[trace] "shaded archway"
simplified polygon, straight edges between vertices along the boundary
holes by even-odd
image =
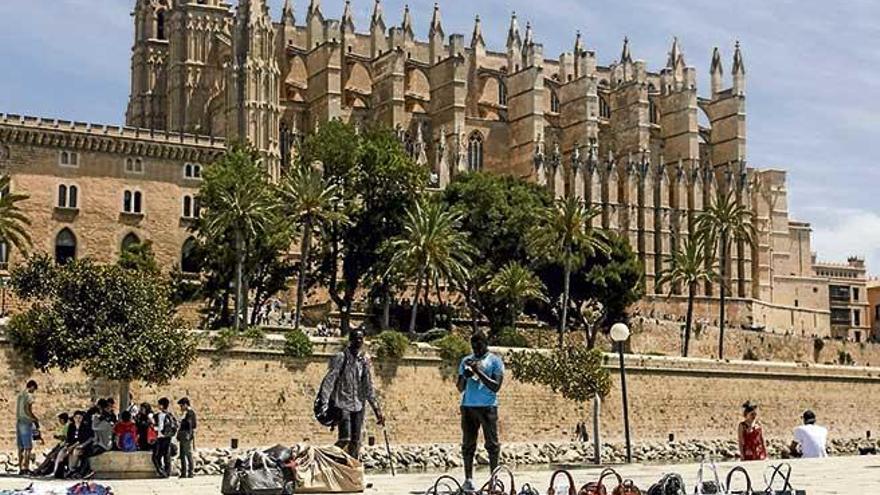
[[[201,262],[197,254],[197,246],[194,238],[190,236],[184,243],[181,250],[181,271],[184,273],[199,273],[201,270]]]
[[[68,228],[65,228],[57,234],[55,242],[55,259],[56,263],[63,265],[76,258],[77,242],[76,237],[72,231]]]

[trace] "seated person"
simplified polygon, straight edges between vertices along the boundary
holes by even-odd
[[[75,411],[73,417],[73,421],[68,430],[66,456],[68,456],[68,468],[66,474],[67,478],[73,477],[80,473],[80,458],[84,455],[84,451],[93,443],[94,438],[94,434],[85,419],[86,414],[82,411]]]
[[[66,444],[67,440],[68,431],[70,426],[70,418],[68,413],[62,413],[57,416],[58,422],[58,427],[53,436],[54,439],[63,444]]]
[[[137,433],[137,429],[136,425],[132,420],[131,412],[127,410],[120,413],[120,421],[115,424],[113,428],[113,434],[115,438],[115,448],[120,451],[125,452],[134,452],[138,450]]]
[[[828,436],[828,430],[824,427],[820,426],[816,424],[816,416],[813,411],[808,410],[803,413],[803,425],[797,427],[794,431],[794,439],[790,446],[791,454],[805,458],[822,458],[827,457],[827,451],[826,447]]]

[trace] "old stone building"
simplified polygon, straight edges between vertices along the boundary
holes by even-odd
[[[362,125],[368,122],[392,127],[417,162],[430,169],[437,186],[442,187],[458,174],[473,170],[512,174],[546,185],[556,196],[575,195],[602,209],[594,223],[627,236],[645,267],[649,306],[666,314],[682,314],[683,295],[656,297],[676,289],[655,287],[654,278],[693,229],[695,216],[719,194],[729,193],[753,210],[759,235],[755,245],[733,245],[730,267],[731,318],[738,323],[807,335],[830,336],[834,316],[831,278],[811,258],[809,225],[789,219],[785,171],[753,168],[746,159],[746,64],[739,44],[733,47],[729,66],[715,47],[710,68],[711,85],[704,97],[698,94],[695,68],[688,66],[677,39],[672,41],[667,62],[656,71],[633,55],[634,49],[625,38],[619,55],[604,66],[579,33],[572,37],[572,50],[549,59],[530,24],[512,15],[503,52],[487,48],[478,16],[470,38],[444,32],[440,7],[435,5],[427,40],[414,39],[414,20],[407,8],[394,26],[387,21],[380,0],[375,1],[369,26],[356,27],[349,1],[340,20],[324,18],[320,0],[312,0],[299,20],[290,0],[286,0],[279,19],[273,20],[264,0],[239,0],[235,7],[221,0],[139,0],[135,3],[130,95],[124,128],[7,115],[0,117],[0,166],[13,175],[13,187],[32,196],[25,204],[38,246],[61,258],[77,255],[112,260],[127,241],[151,239],[162,263],[189,268],[186,225],[197,215],[198,171],[223,151],[225,140],[248,140],[263,154],[272,177],[279,177],[295,158],[301,137],[332,118]],[[700,313],[708,319],[716,315],[717,284],[700,287]],[[865,319],[846,328],[835,325],[835,335],[852,337],[865,326]]]

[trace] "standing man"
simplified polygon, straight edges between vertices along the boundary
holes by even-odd
[[[35,401],[34,395],[38,388],[36,380],[29,380],[26,385],[26,388],[18,394],[17,398],[16,415],[16,433],[19,461],[19,474],[23,476],[30,475],[30,462],[33,446],[33,438],[35,425],[39,425],[39,421],[33,411],[33,405]]]
[[[177,438],[179,445],[180,471],[180,478],[192,478],[194,469],[193,457],[194,441],[194,433],[197,427],[197,418],[188,398],[184,397],[178,401],[181,413],[181,418]]]
[[[322,401],[326,404],[332,403],[342,411],[342,418],[338,426],[338,439],[336,446],[342,448],[352,457],[357,459],[359,455],[363,424],[365,417],[365,405],[369,403],[380,426],[384,426],[385,420],[373,388],[371,362],[367,355],[363,352],[364,334],[361,329],[350,331],[349,338],[349,345],[331,359],[327,376],[324,380],[320,391]]]
[[[500,448],[497,431],[498,407],[497,394],[503,384],[504,364],[500,357],[488,351],[488,337],[481,331],[476,331],[471,338],[473,354],[466,356],[460,364],[457,388],[462,393],[461,404],[462,452],[466,479],[463,487],[466,492],[473,492],[475,488],[473,482],[473,465],[479,431],[482,429],[491,470],[495,470],[499,464]]]
[[[176,418],[170,410],[169,412],[170,400],[166,397],[161,397],[158,402],[158,406],[159,410],[157,422],[157,439],[154,448],[152,459],[158,475],[163,478],[169,477],[172,471],[171,458],[171,443],[177,432],[179,426]]]
[[[826,447],[828,434],[828,430],[824,427],[816,425],[816,416],[813,411],[808,410],[803,413],[803,425],[799,426],[794,429],[794,440],[790,447],[791,452],[795,454],[800,450],[802,458],[816,458],[827,457],[827,452]]]

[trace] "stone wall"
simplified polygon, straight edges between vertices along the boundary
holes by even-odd
[[[830,426],[833,437],[857,438],[880,423],[874,392],[880,382],[878,369],[747,362],[722,363],[700,359],[683,360],[657,356],[630,356],[628,382],[633,436],[640,441],[663,440],[671,433],[680,438],[730,438],[740,417],[739,405],[748,399],[759,403],[768,438],[787,438],[805,407],[815,409],[821,422]],[[333,435],[313,422],[312,405],[332,343],[321,347],[313,358],[295,361],[268,349],[239,350],[223,354],[203,351],[185,377],[162,387],[132,386],[137,401],[154,401],[162,395],[175,399],[187,394],[200,414],[199,447],[228,446],[231,438],[239,438],[243,447],[300,441],[329,442]],[[376,362],[376,382],[389,419],[389,429],[394,443],[456,442],[459,438],[458,399],[452,372],[438,361],[431,350],[424,350],[396,363]],[[576,421],[589,419],[588,409],[561,399],[542,387],[523,384],[509,377],[501,394],[500,433],[505,442],[570,440]],[[112,394],[107,384],[89,382],[80,372],[41,374],[23,370],[10,346],[3,343],[0,347],[0,368],[6,392],[0,399],[0,445],[14,444],[14,395],[30,375],[41,382],[36,411],[48,426],[56,413],[84,407],[91,396]],[[606,441],[618,441],[622,438],[620,389],[616,382],[602,410],[602,429]],[[366,427],[366,434],[381,438],[371,418]],[[616,359],[609,355],[606,365],[616,371]]]

